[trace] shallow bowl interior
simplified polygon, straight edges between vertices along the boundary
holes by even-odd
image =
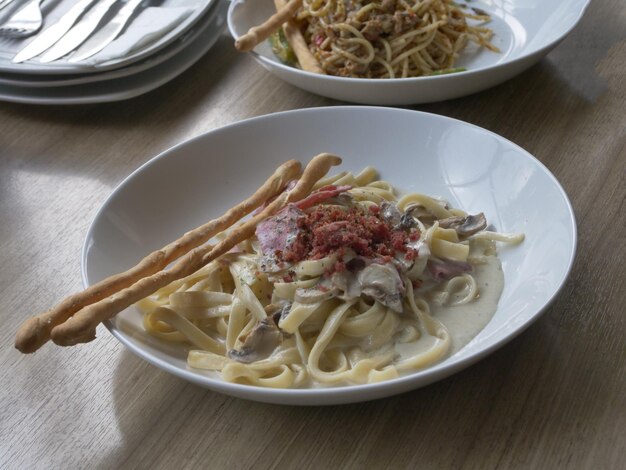
[[[315,154],[327,151],[341,156],[345,161],[338,170],[358,171],[368,164],[377,167],[382,177],[404,191],[417,191],[446,198],[452,205],[473,213],[482,211],[498,231],[526,233],[523,245],[499,250],[505,277],[505,286],[496,314],[484,330],[459,352],[433,367],[383,383],[322,389],[292,390],[275,390],[225,383],[215,374],[189,369],[186,364],[186,352],[182,347],[166,345],[143,332],[139,313],[131,307],[107,324],[111,332],[135,353],[167,371],[208,388],[240,397],[283,404],[332,404],[371,399],[398,393],[425,385],[455,372],[484,356],[523,330],[545,309],[564,283],[573,262],[576,243],[576,225],[568,198],[554,176],[537,160],[518,146],[491,132],[450,118],[408,110],[371,107],[334,107],[307,109],[274,114],[244,121],[210,132],[168,150],[135,171],[113,192],[96,216],[85,241],[83,256],[84,283],[88,285],[132,266],[148,253],[179,237],[185,232],[219,215],[254,191],[276,166],[292,157],[306,163]]]

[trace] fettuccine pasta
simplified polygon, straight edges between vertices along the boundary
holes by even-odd
[[[434,197],[413,193],[398,198],[392,184],[377,179],[377,171],[368,167],[358,174],[346,172],[318,181],[309,196],[259,223],[254,236],[191,275],[167,286],[136,304],[143,313],[143,327],[153,337],[188,348],[188,365],[192,368],[219,372],[225,381],[264,387],[291,388],[374,383],[434,365],[466,343],[492,317],[502,286],[502,274],[496,254],[496,241],[515,245],[523,240],[523,235],[501,234],[488,230],[484,214],[469,215]],[[458,334],[457,323],[477,318],[473,332]]]

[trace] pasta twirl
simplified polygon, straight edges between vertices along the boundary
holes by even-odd
[[[236,47],[243,51],[249,50],[261,40],[257,31],[274,32],[270,37],[270,43],[275,54],[282,61],[309,71],[344,77],[363,78],[406,78],[464,71],[456,66],[457,59],[470,42],[494,52],[500,51],[490,42],[494,32],[482,24],[491,20],[488,13],[467,3],[443,0],[293,0],[285,4],[280,0],[275,0],[279,12],[260,26],[253,28],[236,42]],[[277,29],[285,18],[289,19],[282,29]]]
[[[220,372],[224,380],[258,386],[285,388],[369,383],[390,379],[407,372],[431,366],[464,344],[483,327],[495,310],[502,287],[502,273],[496,254],[496,241],[514,244],[521,243],[524,235],[506,235],[484,230],[488,224],[483,214],[469,215],[438,199],[421,194],[409,194],[398,199],[392,184],[378,180],[374,168],[367,168],[357,175],[346,172],[318,181],[309,195],[259,223],[254,236],[188,277],[162,289],[137,304],[143,312],[145,331],[165,341],[183,343],[189,348],[189,367]]]
[[[493,33],[485,27],[469,25],[468,20],[488,21],[490,16],[481,10],[477,12],[450,0],[380,0],[370,1],[318,0],[306,0],[297,17],[307,24],[304,35],[312,52],[327,74],[340,76],[370,78],[400,78],[422,76],[445,71],[452,72],[460,53],[470,41],[492,50],[498,51],[489,41]]]

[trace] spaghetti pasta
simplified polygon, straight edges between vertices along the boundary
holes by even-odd
[[[473,327],[475,335],[495,311],[503,278],[495,249],[496,241],[514,244],[521,243],[524,235],[509,235],[486,231],[486,221],[483,215],[470,216],[440,200],[421,194],[410,194],[398,199],[391,184],[378,180],[376,170],[368,167],[358,174],[346,172],[319,180],[308,195],[257,224],[255,235],[191,275],[165,287],[136,304],[143,313],[145,331],[163,341],[181,343],[187,346],[189,367],[219,372],[224,380],[256,386],[286,388],[370,383],[388,379],[433,365],[470,340],[467,333],[462,339],[448,326],[466,315],[480,317],[481,325]]]
[[[337,76],[359,78],[406,78],[457,72],[465,69],[454,67],[460,54],[470,42],[494,52],[500,51],[490,42],[494,32],[483,25],[491,19],[484,10],[450,0],[304,0],[287,27],[290,31],[286,38],[281,30],[275,31],[271,39],[272,48],[279,59],[299,66],[305,70],[315,71]],[[301,51],[300,39],[296,47],[292,41],[294,22],[300,27],[300,31],[310,51],[304,64],[301,60],[295,61],[292,50]],[[255,27],[236,44],[240,50],[249,50],[254,44]],[[276,21],[267,20],[262,29],[266,31],[277,27]],[[247,49],[240,47],[242,39],[249,45]],[[312,66],[311,56],[318,62]]]

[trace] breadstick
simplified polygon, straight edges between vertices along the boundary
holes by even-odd
[[[302,4],[302,0],[290,0],[283,7],[262,24],[254,27],[250,28],[248,32],[235,41],[235,46],[239,51],[246,52],[251,51],[257,45],[265,40],[285,22],[290,18],[293,17]]]
[[[81,292],[70,296],[54,308],[40,315],[28,319],[21,326],[16,335],[15,347],[23,353],[32,353],[48,341],[52,329],[65,321],[75,313],[86,306],[103,299],[149,275],[153,274],[163,269],[170,263],[184,254],[206,242],[218,233],[224,230],[282,191],[290,181],[298,177],[301,170],[301,164],[293,159],[279,167],[269,179],[250,197],[221,216],[185,234],[181,238],[150,254],[134,267],[125,272],[111,276],[93,285]]]
[[[300,29],[295,20],[291,18],[282,25],[285,37],[295,54],[302,69],[311,72],[321,74],[326,74],[315,57],[311,52],[302,34]],[[274,0],[275,7],[278,11],[286,5],[286,0]]]
[[[51,337],[57,345],[69,346],[94,340],[97,325],[113,316],[143,298],[174,281],[191,274],[253,235],[258,223],[277,212],[288,203],[295,202],[309,194],[315,183],[327,173],[331,167],[341,163],[341,158],[328,154],[320,154],[312,159],[305,169],[299,181],[291,191],[281,193],[259,213],[232,231],[227,237],[214,247],[201,246],[191,251],[168,270],[164,270],[142,279],[110,297],[88,306],[79,311],[71,318],[51,330]]]

